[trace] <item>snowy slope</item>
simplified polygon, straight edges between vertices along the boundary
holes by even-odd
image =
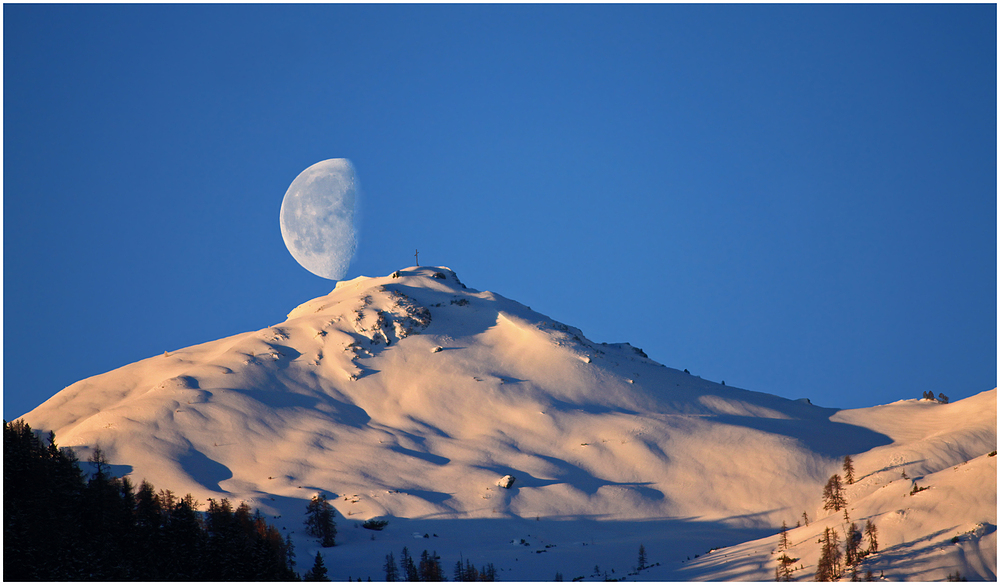
[[[341,529],[340,546],[323,550],[335,577],[381,576],[380,564],[387,552],[437,550],[448,568],[459,557],[496,564],[503,580],[589,577],[619,577],[635,565],[635,552],[643,542],[655,567],[628,579],[727,578],[721,569],[684,560],[709,548],[760,539],[805,510],[817,511],[823,484],[849,452],[868,476],[851,489],[881,488],[900,465],[913,477],[930,476],[996,449],[995,390],[951,405],[904,403],[845,412],[717,384],[659,365],[628,344],[596,344],[574,329],[496,294],[466,288],[448,268],[410,267],[387,277],[344,280],[329,294],[296,307],[284,323],[146,359],[69,386],[24,417],[34,429],[55,430],[59,444],[74,447],[83,459],[96,444],[121,471],[204,501],[210,497],[243,500],[273,516],[279,527],[295,532],[301,559],[312,558],[317,547],[300,533],[305,502],[318,491],[335,497]],[[992,499],[992,517],[978,507],[953,512],[957,523],[995,523],[995,479],[983,488]],[[349,528],[376,515],[391,520],[383,533]],[[992,555],[967,555],[966,565],[996,571],[995,545]],[[507,473],[518,478],[510,490],[497,487],[496,481]],[[768,575],[747,573],[740,578],[772,578],[773,560]],[[858,491],[859,502],[876,496]]]
[[[908,400],[885,406],[838,412],[833,418],[873,427],[892,436],[896,441],[854,457],[856,483],[846,487],[849,517],[862,528],[869,519],[877,525],[880,554],[868,558],[859,571],[869,570],[890,580],[941,581],[956,571],[970,580],[996,580],[997,557],[996,512],[997,463],[995,454],[996,392],[992,390],[946,406],[927,400]],[[778,553],[778,536],[769,537],[720,550],[685,564],[681,579],[773,580]],[[813,522],[796,528],[796,519],[788,519],[791,546],[787,554],[804,567],[793,575],[798,580],[812,580],[821,551],[818,542],[827,526],[836,530],[842,539],[848,529],[842,513],[823,511],[819,496],[816,507],[807,511]],[[912,494],[914,484],[923,490]]]

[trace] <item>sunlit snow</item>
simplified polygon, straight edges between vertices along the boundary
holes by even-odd
[[[788,523],[799,580],[812,580],[819,551],[816,541],[825,526],[842,526],[843,516],[822,510],[822,486],[851,453],[858,481],[846,489],[851,519],[877,523],[883,546],[864,566],[889,579],[938,580],[957,570],[970,579],[996,579],[996,456],[996,390],[950,404],[918,399],[846,412],[719,384],[659,364],[628,344],[593,343],[581,332],[495,293],[466,288],[447,267],[410,267],[391,276],[340,281],[330,294],[301,304],[280,324],[148,358],[72,385],[23,417],[34,429],[55,430],[58,442],[85,457],[98,444],[118,471],[200,499],[227,497],[261,509],[295,539],[300,567],[321,550],[334,579],[384,577],[381,567],[388,552],[436,550],[447,570],[461,557],[479,565],[494,562],[501,580],[602,579],[655,580],[773,580],[779,526]],[[319,492],[327,494],[337,510],[338,546],[322,550],[303,533],[305,502]],[[360,529],[360,523],[374,517],[390,520],[383,532]],[[653,567],[634,574],[640,543]],[[641,312],[624,301],[611,309],[635,319]],[[913,480],[929,489],[910,496]],[[517,479],[506,489],[498,485],[507,474]],[[794,528],[805,511],[810,525]]]

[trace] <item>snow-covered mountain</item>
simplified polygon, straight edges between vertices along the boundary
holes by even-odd
[[[204,501],[224,497],[259,508],[296,540],[301,566],[320,549],[301,529],[306,502],[316,493],[328,494],[338,512],[338,546],[322,550],[333,578],[381,577],[387,552],[435,550],[448,568],[460,558],[495,563],[501,580],[599,579],[626,577],[630,580],[774,579],[776,532],[783,522],[792,528],[805,512],[813,522],[789,531],[799,579],[811,579],[819,556],[818,538],[825,526],[841,526],[844,517],[823,511],[822,487],[851,453],[858,481],[846,488],[851,519],[874,521],[880,532],[881,550],[864,565],[889,579],[939,580],[956,571],[969,578],[996,579],[996,456],[996,389],[948,405],[921,399],[847,412],[718,384],[658,364],[627,343],[594,343],[581,332],[497,294],[466,288],[448,268],[412,267],[385,277],[344,280],[329,294],[298,306],[278,325],[159,355],[73,384],[23,417],[35,430],[55,430],[59,445],[73,447],[82,460],[99,444],[116,471]],[[373,516],[390,520],[381,533],[357,528]],[[640,543],[653,567],[633,575]],[[507,473],[517,478],[508,490],[496,484]],[[910,496],[913,480],[927,489]]]

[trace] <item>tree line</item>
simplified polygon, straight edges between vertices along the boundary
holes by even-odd
[[[5,579],[18,581],[296,581],[294,545],[243,501],[236,508],[226,499],[208,499],[206,512],[198,512],[200,504],[189,494],[181,498],[166,488],[158,491],[145,480],[136,489],[128,477],[113,477],[102,451],[96,447],[90,460],[95,472],[88,478],[71,448],[59,448],[50,431],[46,445],[25,421],[4,422],[4,556],[18,562],[5,564]],[[390,552],[384,565],[387,581],[447,581],[439,555],[425,551],[415,560],[404,547],[398,567]],[[323,547],[334,547],[336,534],[335,511],[325,495],[317,494],[306,506],[305,531]],[[492,562],[477,569],[469,560],[457,562],[452,575],[455,581],[496,581],[497,572]],[[312,566],[302,577],[307,581],[329,581],[328,571],[318,551]],[[385,521],[372,523],[373,530],[384,528]]]
[[[398,565],[392,552],[386,555],[384,566],[386,582],[406,581],[447,581],[440,558],[436,552],[430,553],[426,550],[422,552],[419,561],[415,561],[409,552],[407,547],[403,547]],[[467,559],[457,561],[454,567],[453,577],[454,581],[496,581],[497,573],[493,564],[489,563],[478,569]]]
[[[5,564],[5,579],[13,581],[67,581],[88,580],[111,581],[236,581],[298,580],[294,567],[294,550],[291,541],[243,502],[234,508],[228,500],[209,500],[207,513],[197,513],[198,504],[190,494],[182,498],[167,490],[156,491],[154,486],[144,480],[137,489],[128,477],[114,478],[99,448],[90,459],[96,471],[87,479],[71,449],[57,447],[54,433],[49,432],[47,445],[21,420],[4,424],[4,556],[18,561]]]

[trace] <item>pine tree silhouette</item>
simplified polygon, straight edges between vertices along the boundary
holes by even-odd
[[[383,567],[386,575],[385,581],[390,582],[394,582],[399,580],[399,572],[393,555],[391,552],[386,555],[386,559]]]
[[[407,581],[414,582],[420,580],[416,565],[409,553],[407,547],[404,547],[401,552],[400,566],[402,572],[405,576]]]
[[[839,511],[847,505],[846,499],[844,497],[840,476],[835,473],[828,481],[824,489],[823,495],[824,503],[824,509],[827,510]]]
[[[852,458],[848,455],[846,455],[843,463],[844,479],[848,485],[852,485],[854,482],[854,470]]]
[[[323,558],[319,552],[317,552],[313,566],[303,577],[303,581],[331,581],[327,576],[327,570],[323,562]]]
[[[311,501],[307,506],[307,518],[305,522],[308,534],[318,539],[322,547],[331,547],[335,545],[336,527],[334,520],[334,510],[327,500],[325,495],[321,494],[313,497]]]
[[[878,549],[877,534],[877,529],[875,524],[870,519],[866,521],[865,534],[868,538],[869,544],[868,552],[871,554],[877,553]]]

